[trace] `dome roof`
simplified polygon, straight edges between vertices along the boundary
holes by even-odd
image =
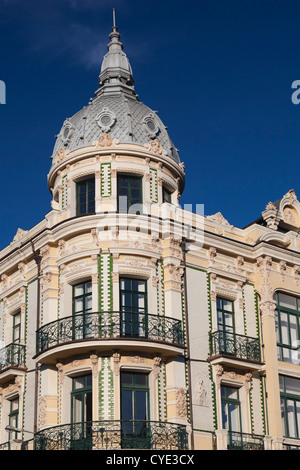
[[[127,143],[143,145],[148,144],[153,140],[157,140],[165,153],[177,163],[180,162],[177,151],[168,134],[167,129],[156,113],[139,100],[134,89],[134,81],[130,64],[125,53],[114,20],[114,25],[110,36],[111,41],[108,45],[108,52],[104,57],[99,78],[99,88],[96,92],[94,98],[90,100],[89,104],[70,118],[66,119],[59,134],[54,149],[53,158],[60,147],[70,151],[91,145],[100,138],[103,133],[109,133],[112,139],[116,139],[121,143]]]
[[[89,105],[78,112],[72,117],[66,120],[57,139],[53,154],[54,156],[59,148],[63,147],[71,151],[90,145],[100,137],[105,132],[110,134],[113,139],[117,139],[122,143],[132,143],[144,145],[153,139],[157,139],[166,153],[178,163],[180,162],[177,151],[174,146],[163,123],[155,112],[138,100],[127,97],[121,93],[118,95],[101,95],[92,100]]]

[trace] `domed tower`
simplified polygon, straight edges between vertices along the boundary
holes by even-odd
[[[141,203],[143,213],[151,213],[151,206],[167,202],[177,205],[184,186],[184,167],[164,125],[157,113],[140,101],[134,87],[134,81],[131,66],[120,41],[120,36],[114,21],[107,53],[104,57],[99,78],[99,87],[89,104],[65,121],[57,138],[52,157],[52,165],[48,178],[48,183],[54,199],[53,207],[65,211],[68,218],[91,213],[101,213],[125,209],[118,196],[128,196],[127,208]],[[89,189],[84,183],[85,179],[89,184]]]
[[[126,56],[114,21],[107,53],[104,57],[99,78],[99,88],[87,106],[65,121],[57,138],[52,157],[52,164],[48,177],[49,187],[53,195],[52,210],[47,216],[49,233],[41,248],[42,290],[41,313],[37,337],[36,361],[44,365],[40,381],[47,397],[47,384],[56,383],[59,390],[59,403],[65,403],[57,413],[58,433],[77,429],[81,437],[73,444],[89,448],[187,448],[187,393],[183,307],[182,258],[182,220],[178,216],[180,195],[184,187],[184,170],[165,126],[156,113],[139,100],[135,90],[131,66]],[[37,433],[36,444],[37,448],[46,448],[57,431],[48,424]],[[88,422],[92,422],[94,440],[89,439]],[[101,430],[105,432],[105,441],[101,441]],[[86,407],[81,404],[88,399]]]

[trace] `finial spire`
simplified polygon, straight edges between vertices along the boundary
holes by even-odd
[[[108,53],[104,56],[101,68],[99,79],[100,88],[99,91],[100,93],[117,91],[121,89],[132,96],[136,96],[133,85],[134,81],[130,64],[126,55],[123,51],[123,45],[120,39],[120,34],[116,25],[116,11],[113,7],[113,22],[112,31],[109,35],[110,41],[108,45]]]
[[[116,14],[115,16],[116,11],[114,7],[113,9],[113,30],[117,30],[116,23]]]

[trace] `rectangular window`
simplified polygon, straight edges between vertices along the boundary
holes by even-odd
[[[76,377],[72,379],[71,406],[71,429],[70,438],[71,442],[70,444],[71,450],[88,450],[92,449],[92,417],[93,419],[92,410],[92,374]]]
[[[167,188],[163,186],[162,191],[162,202],[165,203],[165,202],[167,203],[171,203],[171,198],[172,194]]]
[[[298,359],[298,355],[297,350],[299,345],[300,319],[300,303],[298,298],[296,297],[281,293],[276,293],[276,300],[277,305],[276,310],[276,330],[278,353],[278,358],[279,360],[291,363]]]
[[[76,213],[78,217],[82,215],[95,213],[95,178],[90,178],[90,179],[78,182],[76,185],[77,212]]]
[[[279,376],[280,387],[281,409],[282,422],[283,428],[283,432],[285,437],[296,438],[300,439],[300,379],[290,377],[286,376]]]
[[[121,331],[122,336],[137,337],[147,337],[148,328],[147,307],[147,282],[144,280],[125,278],[120,278],[120,297]]]
[[[20,343],[21,337],[21,313],[19,312],[13,316],[13,329],[12,342],[15,343]]]
[[[148,375],[147,373],[121,372],[121,408],[122,430],[123,440],[122,447],[129,448],[147,448],[148,439],[150,446],[149,419],[149,398]]]
[[[121,212],[138,214],[142,212],[143,197],[142,196],[142,178],[138,176],[126,175],[118,174],[118,211]]]
[[[227,429],[231,433],[237,432],[241,432],[241,415],[240,411],[239,390],[235,388],[227,386],[221,386],[221,393],[222,415],[222,425],[223,429]]]
[[[83,283],[73,286],[73,325],[72,332],[73,334],[72,339],[80,339],[92,337],[93,332],[92,331],[92,285],[91,280]]]
[[[19,397],[16,398],[10,401],[10,406],[9,421],[9,425],[14,427],[17,428],[18,428],[19,415]],[[10,435],[9,433],[10,439],[17,439],[18,437],[18,433],[11,433]]]
[[[233,301],[221,298],[217,298],[217,318],[218,330],[220,331],[229,332],[233,333],[235,328],[234,323],[234,305]]]

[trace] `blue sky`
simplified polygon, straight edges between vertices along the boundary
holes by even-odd
[[[6,105],[0,105],[1,210],[0,215],[0,249],[10,243],[19,227],[26,230],[38,223],[51,208],[47,180],[55,138],[65,120],[87,104],[97,88],[101,62],[106,50],[112,23],[112,7],[117,9],[117,23],[125,51],[132,65],[136,89],[142,101],[158,113],[166,126],[186,168],[186,185],[181,204],[204,204],[206,216],[221,211],[230,224],[242,227],[259,217],[269,201],[275,201],[293,188],[300,199],[299,164],[300,142],[300,106],[291,102],[293,80],[300,80],[300,2],[296,0],[169,0],[145,2],[133,0],[0,0],[0,79],[6,83],[7,92]]]

